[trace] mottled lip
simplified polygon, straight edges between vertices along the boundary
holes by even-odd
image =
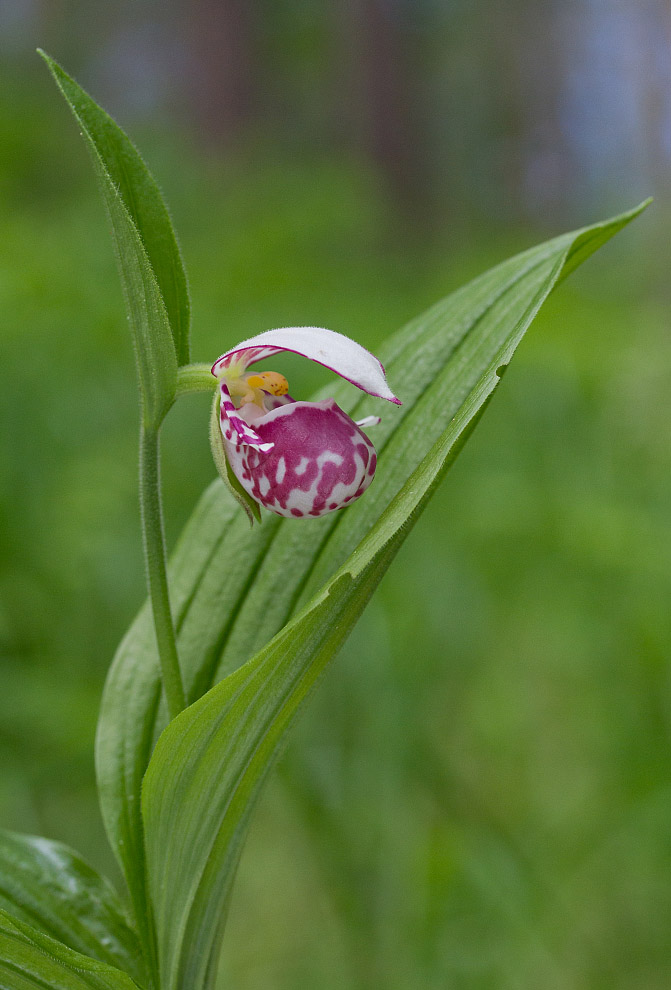
[[[317,517],[349,505],[361,496],[373,481],[377,462],[374,445],[358,426],[337,404],[332,397],[318,402],[299,401],[276,408],[254,422],[254,427],[259,430],[259,439],[269,444],[267,452],[237,443],[230,433],[224,435],[224,445],[230,467],[243,488],[253,500],[277,515],[300,517]]]
[[[291,414],[292,410],[298,408],[307,406],[312,408],[325,409],[335,407],[341,409],[332,397],[327,399],[316,401],[299,400],[292,403],[280,406],[267,412],[253,423],[254,427],[267,424],[283,416]]]

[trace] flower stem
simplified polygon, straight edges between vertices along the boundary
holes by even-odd
[[[176,393],[176,398],[186,394],[198,392],[213,392],[217,385],[217,379],[211,374],[211,365],[202,363],[195,363],[181,366],[178,370]]]
[[[158,652],[165,694],[171,720],[187,706],[178,658],[175,635],[170,606],[166,564],[166,553],[162,514],[159,460],[159,430],[142,425],[140,436],[140,501],[144,551],[148,588],[152,607]]]

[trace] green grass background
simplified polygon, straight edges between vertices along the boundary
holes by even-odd
[[[262,802],[241,866],[225,946],[222,987],[418,990],[500,988],[664,990],[671,984],[671,814],[669,641],[671,507],[669,290],[663,207],[654,207],[552,296],[520,350],[482,423],[405,547],[302,720]],[[65,840],[115,876],[96,805],[92,751],[99,694],[113,650],[144,596],[136,490],[136,402],[133,361],[104,213],[65,108],[26,116],[12,103],[2,117],[0,277],[0,408],[3,426],[0,465],[0,825]],[[149,158],[173,208],[193,289],[193,359],[210,361],[238,340],[272,326],[319,323],[350,334],[372,349],[407,319],[487,266],[558,231],[473,223],[423,237],[405,226],[366,169],[345,158],[244,155],[226,162],[188,154],[179,141],[148,135]],[[208,399],[194,395],[172,410],[165,430],[164,473],[168,536],[172,543],[213,471],[207,443]],[[327,378],[320,371],[292,362],[292,392],[304,395]]]

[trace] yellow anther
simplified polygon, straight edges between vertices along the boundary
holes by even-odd
[[[279,373],[271,371],[267,371],[247,377],[247,385],[253,388],[259,388],[266,392],[276,396],[281,396],[287,394],[289,389],[288,381],[285,376]]]

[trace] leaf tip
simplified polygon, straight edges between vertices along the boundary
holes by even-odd
[[[40,47],[36,47],[36,52],[42,59],[46,63],[49,68],[53,70],[53,66],[56,64],[54,60],[45,50]]]
[[[654,198],[652,195],[647,197],[634,207],[622,214],[621,217],[614,219],[619,219],[623,221],[623,224],[627,223],[636,218],[647,209],[649,205],[653,202]]]
[[[66,73],[56,60],[49,55],[44,49],[38,47],[36,50],[37,54],[41,57],[59,87],[62,89],[61,81],[68,78]]]

